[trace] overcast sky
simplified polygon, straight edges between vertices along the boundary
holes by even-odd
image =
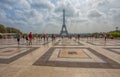
[[[6,26],[13,27],[17,28],[24,32],[30,32],[30,31],[34,33],[59,33],[61,29],[62,25],[62,11],[64,7],[66,11],[66,25],[69,33],[79,33],[98,32],[105,32],[113,30],[115,30],[115,27],[119,27],[120,29],[120,0],[0,0],[0,23]]]

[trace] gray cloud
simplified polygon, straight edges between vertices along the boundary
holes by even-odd
[[[29,1],[33,8],[42,9],[46,9],[50,10],[54,8],[55,7],[53,3],[52,3],[48,0],[29,0]]]
[[[111,8],[108,14],[110,14],[108,16],[110,20],[111,23],[112,21],[112,25],[116,26],[120,26],[119,21],[120,23],[120,8]]]
[[[95,10],[90,10],[88,13],[88,17],[91,18],[98,18],[102,16],[102,15],[99,11]]]
[[[41,33],[46,32],[47,34],[47,30],[50,33],[59,33],[60,30],[62,25],[62,11],[64,7],[66,10],[66,26],[68,27],[69,31],[70,32],[74,32],[78,33],[82,32],[82,33],[86,32],[103,31],[109,31],[114,29],[114,26],[112,25],[119,25],[120,17],[120,1],[118,0],[0,0],[0,23],[5,25],[8,26],[12,26],[20,29],[24,32],[27,32],[32,31],[37,33]],[[24,30],[23,28],[24,26]]]

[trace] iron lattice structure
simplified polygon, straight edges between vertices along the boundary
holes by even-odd
[[[60,34],[62,36],[68,36],[69,35],[66,27],[65,20],[65,9],[63,9],[63,23],[62,28]]]

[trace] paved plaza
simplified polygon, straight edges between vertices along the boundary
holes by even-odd
[[[17,39],[0,39],[0,77],[120,77],[120,40],[114,39],[109,39],[105,41],[104,39],[100,38],[94,39],[96,38],[90,39],[92,38],[80,38],[79,40],[74,38],[70,39],[66,38],[57,38],[57,39],[53,41],[50,39],[47,41],[36,39],[33,40],[33,45],[30,46],[25,43],[27,42],[23,39],[22,38],[20,44],[18,47],[16,40]]]

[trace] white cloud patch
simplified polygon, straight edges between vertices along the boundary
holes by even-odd
[[[62,11],[64,7],[66,11],[66,25],[68,29],[69,32],[76,33],[92,32],[101,31],[109,31],[114,30],[115,27],[120,25],[119,23],[120,19],[120,1],[118,0],[0,0],[0,11],[1,9],[0,16],[0,23],[6,25],[6,26],[10,26],[18,28],[24,32],[28,32],[29,33],[31,31],[35,33],[55,33],[59,33],[61,29],[62,25]],[[23,28],[24,26],[24,30]]]
[[[119,26],[120,24],[119,25],[120,19],[120,8],[111,8],[108,14],[109,14],[109,19],[110,17],[111,22],[113,22],[113,25]]]
[[[91,9],[88,13],[88,17],[91,18],[98,18],[102,16],[102,14],[98,11],[94,9],[92,11]]]
[[[32,6],[33,7],[39,9],[46,9],[50,10],[54,8],[55,8],[54,4],[49,1],[51,0],[29,0],[29,1]]]

